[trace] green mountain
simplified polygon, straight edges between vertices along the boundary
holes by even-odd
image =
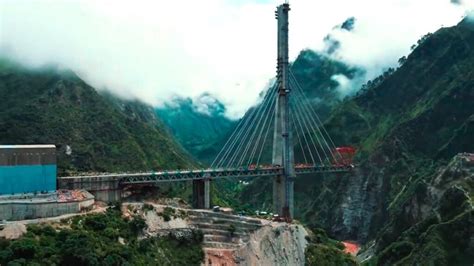
[[[351,239],[367,244],[368,253],[373,255],[371,261],[382,265],[403,264],[439,264],[473,265],[473,237],[472,205],[473,187],[472,180],[461,174],[447,175],[446,180],[435,182],[438,172],[449,168],[448,163],[457,153],[474,152],[474,23],[464,19],[458,26],[442,29],[421,39],[418,46],[408,57],[399,61],[403,64],[397,69],[389,71],[364,86],[357,96],[346,99],[334,108],[324,125],[338,145],[355,145],[359,151],[357,159],[359,166],[354,174],[300,177],[295,183],[295,206],[297,218],[312,227],[322,227],[338,239]],[[271,184],[266,180],[256,180],[244,189],[240,199],[244,202],[251,201],[254,207],[261,208],[269,205],[271,198]],[[370,245],[369,240],[376,240],[375,245]]]
[[[157,114],[170,129],[172,133],[185,149],[191,153],[196,159],[206,164],[210,164],[217,154],[222,146],[225,137],[229,132],[236,125],[236,121],[231,120],[225,116],[225,106],[220,102],[208,94],[204,94],[194,101],[189,98],[179,98],[170,103],[165,104],[163,107],[156,109]]]
[[[301,51],[295,61],[291,64],[290,68],[303,91],[306,97],[313,103],[313,107],[323,121],[327,118],[335,106],[339,104],[345,97],[352,96],[358,83],[361,83],[365,76],[365,70],[354,66],[350,66],[343,62],[336,59],[335,55],[340,47],[340,42],[332,34],[328,34],[324,39],[324,48],[319,52],[308,49]],[[356,18],[350,17],[342,23],[334,27],[333,30],[340,31],[349,32],[353,30],[356,24]],[[353,83],[347,88],[343,88],[340,79]]]
[[[184,148],[188,151],[198,160],[206,164],[211,163],[225,143],[238,122],[230,120],[224,116],[225,106],[208,94],[203,94],[198,99],[178,98],[162,107],[157,109],[158,114]],[[365,74],[364,70],[350,66],[340,61],[331,58],[327,55],[336,52],[340,44],[329,34],[325,39],[325,54],[306,49],[302,51],[291,65],[291,69],[309,100],[314,103],[315,109],[323,120],[328,117],[333,107],[340,103],[345,96],[350,95],[350,92],[344,92],[340,90],[340,85],[336,77],[342,77],[348,80],[357,80]],[[356,22],[355,18],[350,18],[334,28],[351,32]]]
[[[157,116],[152,108],[139,102],[119,100],[107,93],[100,94],[71,71],[61,71],[53,67],[35,70],[27,69],[3,59],[0,63],[0,137],[0,144],[20,144],[51,143],[57,145],[59,174],[78,171],[117,171],[167,169],[189,167],[191,161],[184,151],[173,139]]]
[[[325,126],[337,145],[352,145],[358,147],[357,169],[350,174],[300,177],[295,181],[295,204],[296,218],[312,228],[322,228],[332,237],[358,241],[364,245],[360,258],[370,265],[472,265],[474,256],[473,227],[474,168],[471,157],[459,153],[474,152],[474,23],[464,19],[458,26],[442,29],[421,39],[418,45],[409,56],[400,60],[400,66],[365,84],[356,96],[342,99],[337,92],[338,85],[333,76],[339,74],[354,79],[360,72],[309,50],[302,52],[292,66],[295,75],[325,121]],[[79,171],[112,171],[188,167],[190,161],[184,151],[173,140],[163,124],[156,116],[157,112],[185,146],[196,156],[208,160],[219,145],[215,144],[227,137],[222,128],[232,129],[232,124],[222,116],[222,106],[216,105],[208,115],[196,111],[192,101],[184,100],[174,107],[169,106],[157,111],[137,102],[121,101],[105,93],[99,94],[73,73],[54,69],[40,70],[27,70],[3,60],[0,64],[0,94],[3,100],[0,104],[0,143],[56,143],[59,153],[59,165],[62,172]],[[232,191],[231,198],[215,196],[214,203],[220,200],[251,208],[266,209],[271,205],[272,186],[267,178],[252,180],[249,185],[240,184],[236,187],[226,186],[221,191]],[[307,251],[309,263],[317,263],[318,257],[331,252],[336,253],[337,246],[329,249],[318,246],[321,240],[315,239]],[[345,257],[338,257],[337,263],[349,263]]]
[[[348,66],[342,62],[332,59],[325,55],[308,49],[301,52],[291,66],[291,70],[306,96],[313,104],[315,110],[323,121],[327,118],[334,107],[341,102],[346,95],[338,89],[340,85],[334,77],[338,76],[342,76],[350,80],[356,79],[364,74],[364,70]]]
[[[170,129],[172,133],[184,148],[191,153],[196,160],[209,165],[217,155],[239,122],[231,120],[224,116],[225,106],[210,95],[204,93],[200,99],[194,100],[187,98],[179,98],[156,110],[158,115]],[[291,65],[291,69],[306,95],[315,105],[321,119],[326,119],[334,106],[340,103],[343,97],[338,90],[339,84],[332,77],[336,75],[343,75],[350,79],[356,78],[364,72],[360,69],[349,67],[343,63],[311,50],[303,50]],[[250,207],[244,202],[240,204],[236,202],[242,191],[243,185],[234,181],[224,180],[214,182],[215,186],[214,190],[217,194],[212,199],[213,203],[219,205],[233,205],[241,210]],[[263,158],[268,161],[270,157],[271,141],[268,141]],[[250,113],[252,109],[246,112]]]
[[[208,94],[204,94],[199,98],[195,100],[188,98],[178,98],[156,110],[158,115],[169,128],[180,144],[198,160],[209,165],[223,146],[234,128],[239,123],[225,117],[225,106]],[[339,83],[333,77],[337,75],[342,75],[350,79],[356,78],[364,72],[359,69],[350,67],[338,61],[311,50],[304,50],[299,55],[291,67],[296,78],[309,99],[315,103],[316,110],[322,119],[327,118],[333,107],[340,103],[343,97],[338,90]]]

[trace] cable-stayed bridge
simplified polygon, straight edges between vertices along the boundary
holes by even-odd
[[[87,189],[94,193],[98,199],[110,201],[120,199],[121,188],[128,186],[154,184],[162,182],[193,181],[193,202],[196,208],[210,208],[210,180],[221,178],[267,177],[273,179],[273,201],[275,213],[288,218],[293,217],[293,185],[297,175],[316,173],[347,172],[353,168],[350,156],[338,149],[320,119],[289,66],[288,53],[288,14],[290,10],[289,3],[278,6],[275,13],[278,21],[278,42],[277,75],[273,83],[264,93],[259,104],[249,110],[240,121],[208,169],[193,169],[162,171],[152,171],[140,173],[117,173],[62,177],[58,178],[59,187],[70,189],[80,188]]]

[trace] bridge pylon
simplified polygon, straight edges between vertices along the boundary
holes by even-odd
[[[276,13],[278,35],[277,76],[277,93],[274,130],[273,147],[272,164],[283,167],[283,174],[274,177],[273,186],[273,200],[274,212],[284,217],[289,218],[293,218],[293,198],[294,180],[296,176],[294,165],[294,153],[292,139],[292,132],[290,126],[290,120],[291,116],[290,112],[289,103],[290,90],[289,79],[288,32],[289,28],[288,15],[290,8],[288,2],[277,7]]]
[[[99,199],[106,201],[120,200],[122,188],[129,186],[156,185],[163,182],[176,182],[193,181],[193,207],[202,209],[210,207],[210,181],[221,178],[237,178],[262,177],[273,178],[273,195],[274,213],[289,219],[293,218],[294,182],[296,175],[323,173],[346,173],[353,170],[352,159],[355,153],[355,149],[351,147],[336,147],[317,114],[311,106],[311,102],[304,96],[303,90],[289,68],[288,51],[288,15],[290,8],[287,2],[277,7],[276,14],[278,25],[277,81],[266,93],[261,104],[250,110],[240,121],[208,169],[158,171],[131,173],[108,173],[78,176],[58,177],[58,187],[66,189],[80,188],[89,190]],[[268,163],[267,153],[263,152],[273,128],[272,166],[262,164],[263,160]],[[305,163],[295,165],[292,131],[296,134],[295,142],[300,145],[300,150]],[[292,102],[290,110],[290,93]]]

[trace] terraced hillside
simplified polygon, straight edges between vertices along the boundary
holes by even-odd
[[[173,235],[178,238],[182,237],[189,238],[198,231],[202,233],[202,246],[205,254],[204,265],[233,265],[237,264],[244,265],[301,265],[305,259],[305,248],[308,243],[306,239],[309,234],[303,226],[296,224],[289,224],[254,218],[214,212],[207,210],[194,210],[186,208],[154,204],[155,203],[126,203],[123,209],[126,216],[140,216],[144,218],[147,224],[145,234],[151,237]]]

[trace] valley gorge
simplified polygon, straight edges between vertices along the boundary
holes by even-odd
[[[129,260],[141,265],[166,261],[170,265],[187,265],[222,263],[249,265],[471,265],[474,261],[474,225],[473,221],[474,169],[474,21],[465,18],[456,26],[443,28],[422,38],[407,57],[401,58],[397,67],[386,69],[382,75],[362,85],[357,92],[343,96],[338,93],[339,84],[333,76],[343,75],[352,81],[365,74],[363,69],[345,64],[326,54],[308,49],[302,51],[291,65],[293,73],[320,116],[324,127],[338,146],[354,146],[357,150],[353,171],[345,173],[311,174],[298,176],[295,181],[295,220],[292,225],[272,220],[272,182],[266,177],[211,181],[211,205],[233,208],[237,215],[227,215],[207,210],[202,212],[190,210],[192,187],[189,180],[181,184],[144,186],[132,191],[124,204],[112,203],[101,207],[102,212],[80,216],[44,226],[30,225],[23,238],[11,241],[0,240],[0,263],[21,259],[24,254],[29,254],[32,261],[46,261],[50,264],[68,263],[68,256],[86,264],[86,258],[92,264],[107,260],[112,265],[119,265]],[[171,169],[207,169],[239,122],[225,117],[225,106],[217,100],[208,113],[198,112],[190,98],[184,98],[158,109],[136,100],[121,99],[109,91],[93,88],[73,72],[52,67],[44,69],[29,69],[7,59],[0,59],[0,142],[11,144],[53,143],[57,146],[58,176],[81,173],[160,171]],[[358,244],[362,249],[355,255],[347,255],[341,241]],[[80,246],[87,256],[74,258],[72,250]],[[295,144],[295,158],[300,159],[305,147]],[[49,249],[63,252],[64,256],[51,256]],[[159,229],[177,231],[169,234],[158,234]],[[158,201],[170,198],[168,208]],[[43,251],[40,239],[48,242]],[[230,246],[233,252],[221,251]]]

